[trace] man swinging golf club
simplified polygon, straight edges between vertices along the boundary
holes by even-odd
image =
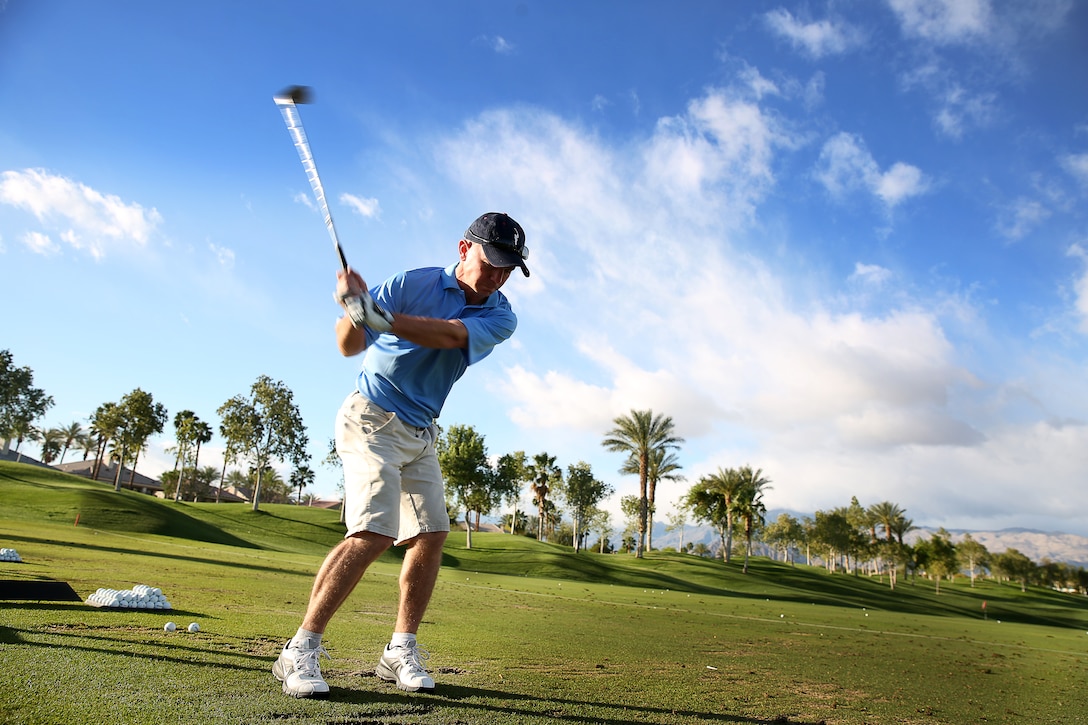
[[[415,636],[429,602],[441,564],[442,548],[450,527],[445,504],[444,486],[434,446],[438,430],[434,424],[452,387],[465,371],[513,334],[517,320],[506,297],[499,291],[516,266],[528,277],[524,230],[505,213],[486,213],[473,221],[457,245],[459,260],[446,268],[432,267],[401,272],[369,291],[376,304],[392,315],[391,331],[379,333],[342,316],[335,325],[337,344],[343,356],[365,353],[356,385],[338,412],[335,431],[336,449],[343,462],[347,535],[327,556],[317,574],[302,624],[272,667],[286,694],[298,697],[325,697],[330,690],[320,671],[319,656],[329,656],[321,642],[328,623],[372,563],[392,545],[404,546],[405,554],[399,580],[399,604],[392,638],[380,656],[375,674],[405,691],[433,691],[435,686]],[[343,302],[367,291],[361,275],[349,268],[338,272],[336,295]]]

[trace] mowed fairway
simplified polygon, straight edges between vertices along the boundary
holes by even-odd
[[[84,600],[99,587],[126,589],[140,583],[163,588],[173,611],[108,610],[77,603],[0,601],[1,723],[448,723],[1067,723],[1088,722],[1088,604],[1083,597],[984,583],[945,583],[937,597],[930,582],[900,582],[895,593],[879,580],[756,559],[748,576],[736,566],[681,555],[652,553],[643,562],[624,555],[572,554],[570,549],[497,534],[473,534],[473,550],[465,550],[465,534],[451,535],[441,579],[420,638],[439,686],[435,695],[404,694],[373,676],[377,654],[391,632],[399,562],[390,554],[370,571],[325,635],[333,659],[322,662],[333,693],[328,701],[295,700],[284,695],[269,670],[282,644],[298,626],[316,567],[340,534],[335,512],[292,507],[168,503],[31,467],[0,463],[0,546],[16,548],[24,563],[0,563],[0,579],[67,581]],[[166,621],[177,622],[179,632],[164,632]],[[183,631],[194,620],[202,631]]]

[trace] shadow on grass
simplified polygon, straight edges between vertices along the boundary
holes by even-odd
[[[179,555],[174,553],[159,552],[141,549],[139,550],[101,545],[81,544],[65,544],[79,549],[96,551],[111,554],[120,554],[158,558],[173,561],[185,561],[200,564],[236,568],[246,571],[260,571],[272,573],[311,576],[316,572],[313,566],[306,566],[295,569],[279,566],[256,565],[250,562],[232,562],[215,558]],[[6,536],[5,541],[23,542],[40,544],[57,545],[56,541],[36,537],[20,536]]]
[[[634,704],[630,699],[620,702],[580,700],[554,696],[529,694],[467,686],[453,685],[439,682],[433,695],[410,695],[396,691],[380,692],[330,687],[330,698],[338,702],[373,706],[376,700],[387,705],[411,705],[415,713],[422,709],[424,714],[444,709],[464,711],[465,722],[476,722],[490,714],[497,718],[531,721],[544,719],[557,722],[617,725],[660,722],[677,718],[692,718],[702,722],[743,723],[754,725],[770,725],[774,723],[787,723],[795,725],[822,725],[823,721],[795,720],[783,715],[770,719],[764,719],[687,709],[659,707]],[[353,722],[379,724],[381,720],[363,718]],[[387,714],[395,717],[395,711],[390,710]]]

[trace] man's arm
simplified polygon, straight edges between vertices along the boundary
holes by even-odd
[[[366,349],[366,333],[364,329],[355,327],[349,316],[345,315],[337,320],[335,330],[338,347],[342,355],[346,357],[357,355]]]
[[[468,331],[462,322],[456,319],[448,320],[415,316],[398,313],[394,313],[392,332],[399,337],[424,347],[436,349],[449,349],[466,348],[468,344]]]

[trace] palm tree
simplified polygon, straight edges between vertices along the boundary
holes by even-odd
[[[195,472],[199,467],[199,458],[201,445],[211,441],[213,433],[211,426],[207,423],[195,418],[193,425],[193,438],[196,444],[196,448],[194,456],[193,469]]]
[[[83,460],[86,461],[90,454],[97,451],[97,441],[95,435],[91,432],[82,432],[77,442],[77,444],[83,455]]]
[[[96,459],[92,475],[92,480],[98,480],[101,465],[105,458],[109,442],[118,435],[124,423],[123,418],[123,412],[117,403],[108,402],[101,405],[97,408],[91,419],[91,430],[97,440],[97,448]]]
[[[725,532],[723,559],[728,564],[731,560],[734,521],[736,516],[735,505],[742,493],[745,484],[738,471],[734,469],[724,469],[719,467],[716,473],[706,476],[701,481],[711,493],[721,498],[723,505]]]
[[[176,503],[181,500],[182,481],[187,461],[189,447],[192,442],[194,432],[193,425],[198,419],[191,410],[182,410],[175,415],[174,422],[177,444],[174,472],[180,471],[178,477],[174,500]]]
[[[655,449],[650,459],[650,464],[647,474],[648,483],[647,550],[653,550],[652,543],[653,521],[655,510],[655,498],[657,485],[661,480],[676,481],[684,481],[684,476],[677,474],[681,467],[675,454],[663,448]],[[636,470],[629,473],[637,473]]]
[[[17,456],[16,462],[21,462],[21,455],[20,446],[25,441],[35,442],[41,440],[41,430],[37,427],[27,420],[17,420],[10,426],[10,433],[16,438],[16,445],[15,449]]]
[[[59,428],[63,436],[63,445],[59,465],[63,464],[67,451],[74,445],[79,445],[83,435],[83,430],[82,425],[78,422],[72,422],[67,427]]]
[[[766,508],[762,500],[763,492],[770,488],[770,480],[763,476],[761,469],[753,469],[749,466],[745,466],[736,471],[736,477],[742,484],[740,495],[734,505],[735,515],[744,522],[746,544],[744,565],[742,572],[747,573],[752,544],[752,539],[755,527],[763,525],[765,521]]]
[[[41,443],[41,461],[46,464],[49,465],[60,456],[63,445],[64,433],[61,429],[54,428],[40,430],[41,437],[39,439]]]
[[[902,518],[905,513],[905,509],[900,508],[898,505],[888,501],[884,501],[869,507],[869,511],[875,524],[878,524],[883,527],[886,541],[893,541],[893,536],[896,520]]]
[[[562,470],[556,463],[556,456],[549,456],[545,451],[535,455],[530,463],[526,467],[526,472],[531,485],[531,490],[538,509],[538,527],[537,538],[541,541],[545,540],[548,506],[553,503],[546,497],[562,482]]]
[[[613,422],[617,426],[607,433],[602,445],[609,451],[627,453],[630,459],[620,469],[621,474],[627,468],[634,468],[636,461],[639,480],[639,536],[636,545],[636,557],[642,558],[646,540],[646,531],[649,508],[648,485],[652,456],[659,450],[677,449],[684,440],[674,434],[674,424],[671,417],[653,414],[652,410],[632,410],[629,415],[617,417]]]
[[[302,464],[295,467],[290,475],[290,483],[292,488],[297,487],[299,492],[296,504],[302,504],[302,489],[313,484],[315,477],[315,472],[307,465]]]

